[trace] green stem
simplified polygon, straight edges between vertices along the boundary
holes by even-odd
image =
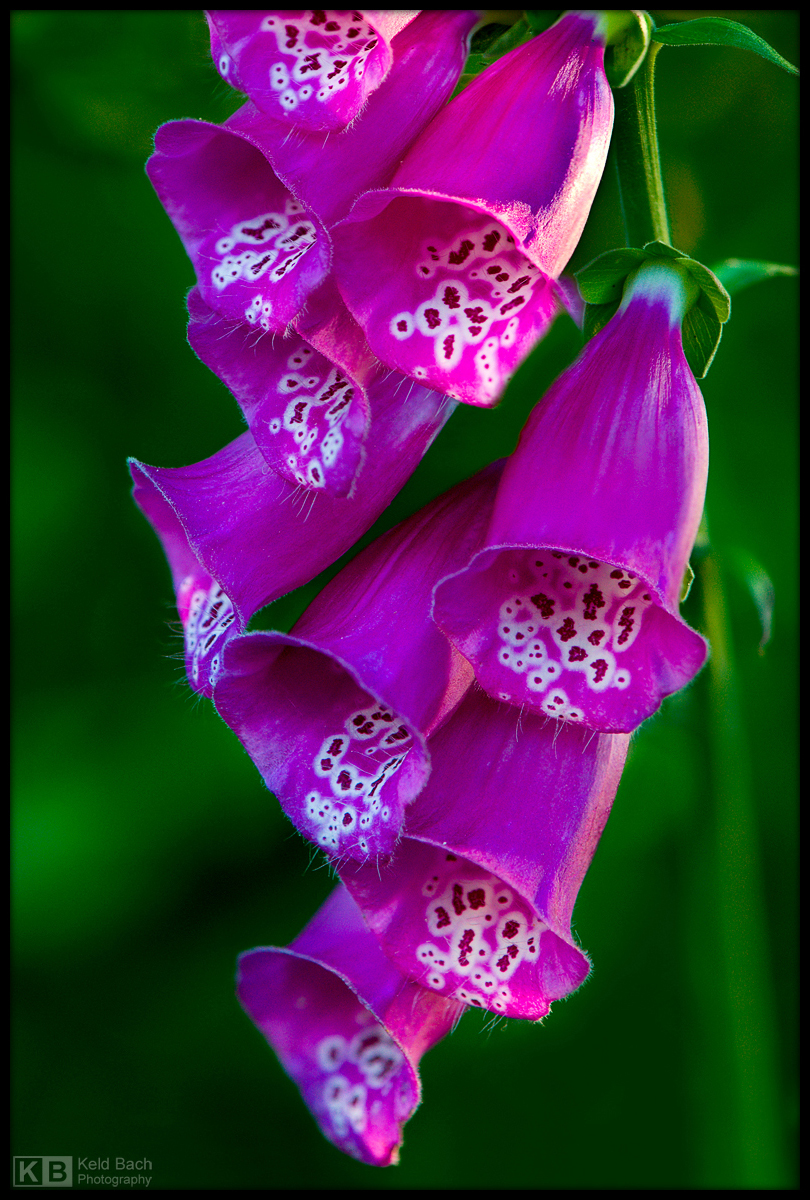
[[[654,97],[654,66],[660,44],[653,42],[642,65],[627,85],[614,91],[615,115],[612,150],[617,170],[628,246],[641,247],[648,242],[655,241],[671,244],[661,172],[656,129]]]
[[[721,968],[717,978],[724,981],[731,1091],[737,1112],[726,1115],[727,1130],[736,1132],[736,1145],[728,1145],[737,1186],[752,1188],[790,1187],[779,1119],[781,1100],[779,1091],[775,1001],[772,993],[764,904],[747,737],[744,729],[720,567],[714,553],[709,549],[699,560],[705,627],[712,648],[709,664],[711,775],[714,800],[713,863],[717,881]],[[705,521],[700,531],[705,536]]]

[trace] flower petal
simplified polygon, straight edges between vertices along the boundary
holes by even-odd
[[[302,497],[299,489],[271,471],[248,432],[207,460],[186,468],[157,468],[129,460],[134,483],[134,497],[161,540],[170,563],[176,594],[180,594],[186,576],[193,576],[193,591],[208,588],[206,604],[212,609],[222,597],[210,590],[215,584],[235,611],[236,620],[224,633],[242,632],[255,612],[287,592],[308,582],[343,554],[376,519],[404,484],[454,408],[446,397],[412,385],[406,404],[396,393],[401,381],[391,377],[379,380],[369,391],[376,419],[365,448],[366,465],[351,499],[337,499],[323,491]],[[211,680],[201,666],[192,685],[211,695]],[[207,652],[208,660],[220,649],[213,643]]]
[[[375,91],[355,120],[345,129],[328,137],[303,129],[290,130],[268,118],[252,104],[246,104],[227,123],[252,135],[287,186],[328,227],[347,214],[355,198],[366,189],[387,186],[409,147],[448,100],[464,65],[470,31],[480,15],[476,10],[423,10],[393,39],[393,66],[384,83]]]
[[[282,183],[249,132],[201,121],[183,120],[165,124],[156,133],[155,150],[147,165],[148,174],[194,265],[200,291],[205,302],[222,316],[247,322],[265,330],[283,331],[304,305],[308,296],[324,279],[330,264],[329,238],[318,221]]]
[[[462,656],[455,654],[430,617],[433,582],[454,562],[464,561],[483,533],[499,476],[496,466],[455,488],[368,546],[325,587],[290,633],[252,633],[233,642],[214,693],[215,706],[249,752],[267,784],[299,831],[334,857],[366,859],[392,853],[401,829],[405,809],[422,789],[431,769],[424,739],[460,700],[473,675]]]
[[[484,549],[462,571],[437,586],[433,617],[474,666],[479,683],[495,698],[604,731],[630,731],[658,708],[663,698],[688,683],[706,660],[706,642],[678,616],[679,591],[702,511],[709,462],[704,402],[682,352],[680,329],[683,294],[680,276],[669,267],[647,266],[639,274],[617,316],[589,342],[579,359],[559,378],[533,412],[503,476]]]
[[[339,872],[387,954],[407,977],[449,998],[510,1016],[540,1020],[553,1002],[579,987],[590,971],[590,961],[574,941],[570,927],[574,901],[610,811],[629,743],[627,736],[595,735],[495,703],[473,686],[447,723],[429,741],[433,767],[430,781],[409,810],[403,839],[391,864],[342,864]]]
[[[261,454],[273,469],[294,484],[344,497],[351,492],[364,458],[364,443],[369,427],[369,404],[366,386],[387,374],[370,353],[361,331],[349,314],[329,278],[310,298],[306,319],[306,338],[291,327],[285,336],[273,335],[225,318],[209,308],[195,288],[188,296],[190,344],[202,361],[215,372],[237,398]]]
[[[385,362],[470,404],[494,404],[512,372],[548,327],[559,307],[555,279],[579,240],[604,167],[613,118],[612,97],[603,71],[603,47],[596,14],[569,13],[547,32],[516,48],[482,73],[436,117],[410,149],[388,188],[366,193],[332,232],[335,248],[334,268],[342,294],[367,336],[373,351]]]
[[[462,1010],[460,1006],[405,980],[380,949],[346,890],[338,887],[290,948],[259,948],[239,956],[238,996],[243,1008],[270,1043],[327,1138],[340,1149],[370,1165],[385,1166],[397,1161],[403,1126],[420,1103],[421,1089],[416,1067],[423,1053],[450,1031]]]
[[[417,10],[367,11],[363,13],[339,10],[209,10],[207,14],[211,36],[211,53],[222,79],[238,90],[246,93],[264,113],[290,126],[320,131],[339,129],[351,122],[390,70],[393,56],[390,40],[416,16]]]

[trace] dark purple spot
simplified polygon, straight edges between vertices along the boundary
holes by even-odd
[[[585,618],[589,620],[595,620],[597,617],[597,609],[605,607],[605,601],[602,593],[595,583],[592,583],[588,591],[583,597],[584,611]]]
[[[353,821],[353,817],[350,813],[346,812],[343,817],[342,821],[343,827],[351,825]]]
[[[455,334],[450,334],[444,338],[442,345],[445,359],[449,360],[452,357],[455,340]]]
[[[458,289],[449,285],[444,289],[443,302],[448,309],[456,309],[460,307],[460,297]]]
[[[555,606],[554,601],[542,593],[538,593],[530,598],[540,611],[542,616],[547,619],[553,616]]]
[[[608,665],[605,660],[598,659],[592,665],[594,669],[594,682],[598,684],[604,677],[608,669]]]
[[[447,911],[443,906],[438,906],[435,910],[436,914],[438,915],[437,928],[442,928],[451,924],[451,920]]]
[[[468,965],[469,961],[469,952],[471,948],[474,937],[474,932],[471,928],[463,932],[459,945],[459,952],[458,961],[459,965],[464,966]]]
[[[461,915],[462,912],[466,910],[466,906],[463,901],[463,890],[461,885],[457,883],[453,885],[453,896],[452,903],[456,915]]]
[[[556,631],[563,642],[569,641],[576,636],[576,629],[572,617],[566,617],[561,625]]]
[[[407,332],[407,323],[404,319],[397,322],[397,327],[398,331],[403,332]]]
[[[427,308],[424,313],[427,324],[430,329],[436,329],[441,323],[441,318],[437,309],[433,308]]]
[[[635,623],[633,616],[635,610],[634,606],[630,606],[624,608],[618,622],[619,627],[621,627],[622,631],[617,640],[618,645],[624,644],[628,639],[634,627]]]
[[[506,938],[513,938],[518,934],[520,926],[518,922],[514,920],[508,920],[504,926],[503,935]]]
[[[599,645],[604,636],[604,630],[597,630],[588,635],[587,641],[595,647]]]
[[[614,569],[610,574],[610,578],[615,579],[623,579],[623,571],[618,569]]]
[[[471,909],[475,910],[484,906],[485,904],[485,892],[483,888],[468,890],[467,897]]]
[[[510,959],[508,954],[504,954],[501,958],[496,961],[496,966],[501,972],[505,972],[509,967],[510,963]]]
[[[348,771],[344,770],[337,775],[337,785],[344,791],[348,790],[351,786],[351,777]]]
[[[499,231],[495,230],[486,235],[483,241],[484,249],[488,252],[492,252],[492,251],[500,240],[501,236]]]
[[[462,263],[469,257],[470,252],[474,249],[474,243],[468,239],[464,239],[458,251],[451,252],[448,257],[449,264],[458,265]]]
[[[572,647],[569,652],[568,659],[569,662],[579,662],[585,660],[587,657],[587,653],[585,649],[581,647]]]
[[[519,306],[525,302],[525,296],[519,295],[512,300],[501,306],[499,310],[501,314],[505,314],[512,309]]]

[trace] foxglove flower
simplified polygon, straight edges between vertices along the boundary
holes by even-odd
[[[346,891],[339,887],[290,946],[255,949],[239,957],[238,995],[243,1008],[271,1044],[286,1072],[295,1082],[324,1135],[340,1149],[370,1165],[385,1166],[397,1161],[403,1126],[419,1104],[421,1090],[417,1067],[421,1056],[453,1027],[463,1011],[462,1006],[405,980],[381,950]]]
[[[359,12],[340,10],[209,10],[207,14],[211,37],[211,53],[222,79],[247,95],[265,114],[289,125],[318,131],[342,129],[356,117],[370,95],[388,75],[394,57],[390,40],[416,16],[418,10],[383,10]]]
[[[268,464],[291,483],[343,497],[349,494],[364,463],[371,418],[369,392],[391,375],[371,354],[363,336],[338,294],[330,278],[310,297],[307,314],[286,336],[268,336],[244,323],[224,318],[207,306],[196,287],[188,296],[189,342],[202,361],[215,372],[237,399],[257,446]]]
[[[604,72],[604,36],[598,14],[573,11],[543,34],[520,46],[489,67],[439,113],[409,151],[387,188],[369,192],[356,202],[349,216],[332,231],[335,247],[334,271],[346,302],[366,334],[372,351],[384,362],[467,403],[494,404],[508,378],[549,325],[562,299],[554,282],[576,246],[604,169],[613,117],[612,96]]]
[[[473,677],[468,662],[452,649],[430,618],[433,585],[455,562],[463,563],[480,542],[499,476],[497,465],[458,486],[371,544],[335,577],[309,607],[290,633],[253,633],[232,641],[225,652],[223,672],[213,693],[217,709],[245,746],[266,782],[300,832],[334,857],[366,859],[393,852],[405,811],[424,786],[431,768],[425,740],[457,704]]]
[[[429,739],[433,773],[407,814],[404,835],[390,864],[341,864],[339,872],[388,956],[406,977],[446,997],[505,1015],[536,1020],[547,1015],[551,1002],[573,992],[589,974],[590,962],[571,936],[573,904],[608,816],[619,781],[629,739],[626,735],[597,735],[495,702],[473,685],[449,720]]]
[[[491,696],[545,714],[605,731],[630,731],[658,708],[663,698],[685,685],[703,665],[707,650],[705,640],[683,623],[678,612],[682,582],[702,512],[708,469],[707,423],[703,399],[682,351],[681,326],[688,288],[678,267],[659,261],[644,264],[627,286],[620,310],[538,403],[504,472],[484,547],[465,568],[436,587],[434,618],[475,668],[477,679]]]
[[[329,273],[331,250],[326,225],[344,216],[361,190],[385,184],[405,150],[449,97],[464,61],[469,33],[477,17],[473,11],[423,13],[408,23],[392,44],[393,62],[390,76],[368,101],[367,109],[348,131],[324,140],[324,134],[297,134],[248,103],[221,126],[193,119],[171,122],[158,129],[147,172],[194,265],[201,296],[208,306],[223,317],[247,322],[259,329],[283,332]],[[216,22],[241,24],[264,18],[262,13],[216,14]],[[402,13],[394,13],[394,25],[402,24]],[[275,43],[275,33],[262,40]]]
[[[452,411],[452,401],[418,386],[403,405],[397,390],[404,380],[385,376],[369,389],[376,420],[367,447],[368,460],[352,499],[337,499],[325,491],[306,494],[271,470],[248,432],[205,461],[186,468],[157,468],[130,460],[135,499],[159,536],[169,562],[184,631],[186,669],[191,686],[209,697],[221,665],[224,642],[245,630],[254,612],[310,580],[352,546],[387,506],[406,481]]]

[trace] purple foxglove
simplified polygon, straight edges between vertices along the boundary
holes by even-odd
[[[433,584],[456,562],[462,563],[480,543],[501,470],[496,465],[450,491],[370,545],[333,579],[310,606],[290,633],[253,633],[232,641],[213,695],[218,712],[239,737],[282,807],[301,833],[334,857],[366,859],[392,853],[401,828],[405,809],[424,787],[431,767],[425,739],[459,701],[471,681],[472,670],[438,630],[430,615]]]
[[[388,78],[367,102],[360,115],[347,129],[328,137],[302,129],[288,130],[268,120],[254,104],[247,103],[227,123],[253,136],[290,190],[327,228],[347,215],[354,200],[365,190],[387,186],[396,171],[405,152],[447,102],[464,66],[470,33],[480,14],[477,10],[424,10],[393,40],[394,61]]]
[[[703,399],[683,354],[680,327],[688,292],[678,268],[660,261],[644,264],[627,287],[620,310],[538,403],[504,472],[484,547],[460,573],[442,582],[435,591],[434,618],[474,667],[478,681],[492,697],[602,731],[631,731],[658,708],[663,698],[685,685],[704,664],[706,641],[682,622],[678,610],[682,583],[702,512],[708,469],[707,423]]]
[[[572,993],[587,977],[591,964],[571,935],[571,916],[576,896],[608,816],[619,781],[629,740],[626,735],[595,734],[495,703],[474,685],[451,717],[429,740],[433,768],[429,782],[407,813],[404,835],[390,864],[343,864],[338,870],[387,955],[406,977],[451,999],[502,1014],[535,1020],[547,1015],[551,1002]]]
[[[247,95],[266,114],[287,124],[317,131],[341,129],[355,119],[368,98],[389,73],[393,58],[391,39],[417,15],[417,10],[368,10],[362,12],[339,10],[208,10],[207,15],[211,37],[211,55],[223,80]]]
[[[340,1149],[370,1165],[385,1166],[397,1162],[403,1127],[420,1102],[421,1090],[417,1067],[422,1054],[449,1032],[463,1011],[462,1006],[406,980],[384,955],[347,892],[339,886],[289,948],[258,948],[239,956],[238,997],[246,1013],[266,1037],[326,1137]]]
[[[201,294],[206,303],[222,316],[251,322],[266,330],[283,331],[303,307],[309,294],[327,277],[330,261],[329,239],[323,227],[279,179],[253,135],[238,129],[194,120],[181,120],[162,125],[155,136],[155,152],[147,163],[147,173],[194,266]]]
[[[332,230],[335,247],[334,268],[341,292],[380,360],[467,403],[487,405],[496,402],[509,376],[548,327],[561,302],[555,280],[572,253],[582,231],[604,167],[612,125],[614,102],[604,72],[604,39],[598,14],[570,12],[548,31],[511,51],[479,76],[436,117],[406,155],[389,187],[362,195],[347,218]]]
[[[447,398],[417,387],[404,405],[396,392],[402,380],[391,377],[378,380],[369,390],[376,421],[366,447],[368,460],[352,499],[337,499],[324,491],[302,496],[300,488],[277,475],[266,463],[248,432],[205,461],[186,468],[157,468],[131,460],[134,497],[160,538],[169,562],[184,630],[187,674],[193,688],[209,696],[220,668],[223,643],[235,634],[243,632],[254,613],[287,592],[306,583],[352,546],[387,506],[406,481],[454,408]]]
[[[209,308],[195,287],[187,298],[190,317],[188,335],[191,346],[204,363],[213,370],[237,398],[260,452],[271,467],[292,483],[338,496],[348,495],[363,464],[371,417],[367,389],[392,374],[372,357],[363,336],[338,295],[330,278],[311,296],[306,319],[298,323],[306,336],[291,328],[286,336],[267,336],[245,324],[224,318]]]
[[[156,132],[155,152],[147,165],[148,174],[193,263],[202,299],[218,314],[265,330],[284,331],[329,272],[331,245],[324,224],[343,217],[361,190],[386,183],[407,147],[449,97],[464,62],[468,35],[477,16],[471,9],[453,13],[421,13],[394,39],[392,75],[373,96],[350,130],[331,138],[286,128],[248,102],[221,126],[194,120],[171,121]],[[216,13],[216,24],[254,25],[268,13]],[[382,14],[385,21],[401,28],[406,13]],[[274,33],[258,39],[275,45]]]

